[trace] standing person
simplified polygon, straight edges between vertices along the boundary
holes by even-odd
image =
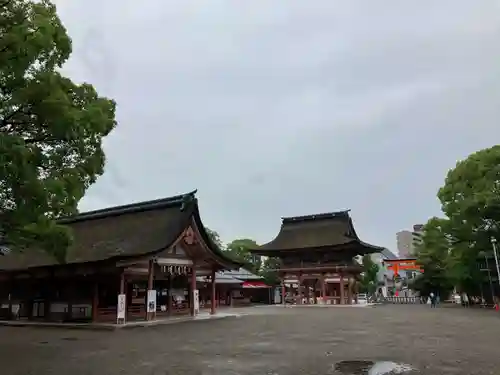
[[[469,300],[467,295],[464,291],[464,293],[462,293],[462,296],[463,306],[467,308],[468,306],[469,308]]]
[[[434,308],[435,306],[435,295],[432,291],[429,296],[429,297],[431,301],[431,308]]]

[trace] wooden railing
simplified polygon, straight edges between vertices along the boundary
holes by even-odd
[[[387,303],[398,304],[417,304],[422,303],[421,298],[419,297],[405,297],[399,296],[397,297],[394,296],[390,297],[386,297],[384,301]]]

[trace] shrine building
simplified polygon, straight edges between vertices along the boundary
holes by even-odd
[[[230,258],[212,241],[201,220],[195,192],[173,197],[87,212],[59,221],[71,228],[74,240],[67,250],[64,263],[59,262],[49,254],[41,249],[12,250],[0,258],[0,309],[1,319],[20,319],[65,322],[123,322],[138,320],[149,320],[181,314],[194,315],[199,311],[200,301],[214,313],[216,308],[216,274],[223,270],[237,270],[242,266]]]
[[[384,248],[368,244],[360,240],[354,228],[353,223],[348,211],[337,212],[314,215],[283,218],[280,231],[274,240],[250,251],[257,255],[277,258],[279,262],[278,274],[282,282],[281,302],[299,304],[351,304],[357,302],[358,282],[363,267],[354,258],[367,254],[381,252]]]

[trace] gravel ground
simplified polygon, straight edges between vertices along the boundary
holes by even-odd
[[[340,361],[391,361],[409,364],[418,370],[420,374],[500,374],[500,314],[490,311],[455,308],[442,308],[432,309],[423,305],[383,305],[370,308],[265,307],[240,310],[244,316],[217,320],[196,321],[170,325],[120,330],[113,332],[13,327],[0,327],[0,356],[1,374],[12,375],[50,374],[59,375],[128,375],[172,374],[276,375],[313,374],[330,375],[341,373],[363,374]]]

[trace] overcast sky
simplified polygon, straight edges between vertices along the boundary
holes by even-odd
[[[395,233],[441,212],[435,193],[442,184],[446,173],[458,160],[477,150],[497,143],[500,136],[500,6],[498,1],[463,0],[417,1],[316,0],[312,1],[162,0],[57,0],[59,12],[73,40],[74,52],[65,70],[74,80],[91,82],[101,94],[114,98],[118,104],[118,128],[106,139],[107,169],[80,205],[85,210],[163,197],[197,189],[204,224],[220,233],[225,241],[247,236],[261,243],[269,241],[278,233],[281,217],[326,212],[350,208],[360,239],[396,250]]]

